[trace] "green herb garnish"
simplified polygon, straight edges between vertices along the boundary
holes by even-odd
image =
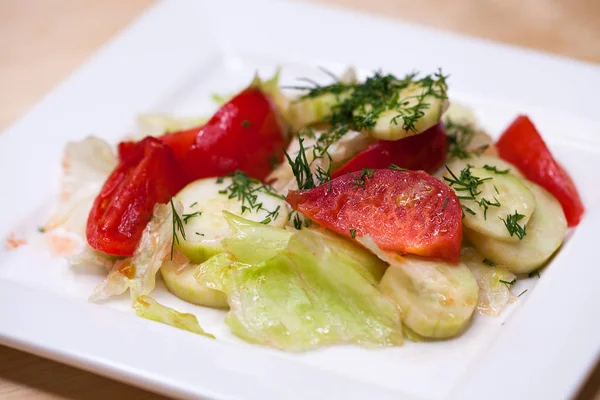
[[[497,174],[508,174],[510,170],[511,169],[499,170],[498,170],[496,166],[491,166],[486,164],[486,165],[483,166],[483,169],[493,172]]]
[[[444,123],[448,141],[448,155],[461,159],[466,159],[471,157],[471,155],[467,149],[473,138],[475,132],[474,127],[470,124],[459,123],[447,118],[445,124]]]
[[[175,243],[180,244],[180,240],[178,235],[178,231],[181,235],[183,240],[186,240],[185,230],[181,219],[177,212],[173,202],[173,197],[170,198],[170,203],[172,210],[172,241],[170,255],[170,259],[173,260],[174,249]]]
[[[352,239],[355,239],[356,235],[356,229],[350,229],[350,234]]]
[[[486,258],[485,257],[482,261],[482,263],[483,263],[491,267],[494,267],[496,264],[490,260]]]
[[[525,293],[526,293],[528,289],[526,289],[522,291],[518,296],[519,297],[520,297]]]
[[[525,215],[519,214],[515,209],[515,213],[507,215],[506,219],[500,218],[504,223],[511,237],[515,234],[521,241],[526,234],[526,226],[522,226],[517,223],[525,217]]]
[[[199,211],[197,212],[186,214],[182,214],[183,219],[183,223],[187,224],[187,223],[190,218],[197,217],[202,215],[202,212]]]
[[[359,175],[353,175],[351,176],[355,179],[351,182],[355,189],[357,189],[361,187],[364,187],[366,183],[366,180],[372,178],[374,174],[375,170],[373,169],[367,168],[363,168],[363,169]]]
[[[534,277],[532,276],[537,276],[539,279],[540,277],[539,269],[537,270],[535,270],[529,273],[528,276],[530,278]]]
[[[515,284],[516,283],[516,279],[511,280],[513,281],[509,281],[501,280],[500,278],[499,282],[504,284],[508,287],[510,288],[510,286]]]
[[[446,197],[443,204],[441,211],[444,212],[446,208],[449,201],[449,199],[450,198]]]
[[[253,211],[257,212],[261,210],[267,211],[271,215],[278,215],[278,208],[274,211],[270,211],[264,208],[262,203],[258,203],[258,197],[257,192],[263,193],[278,198],[284,201],[285,197],[276,193],[272,187],[261,183],[259,180],[249,177],[245,172],[237,170],[232,174],[228,174],[232,179],[231,184],[224,189],[219,191],[220,194],[226,195],[230,199],[236,199],[241,202],[241,212],[242,216],[246,211],[252,212]]]
[[[395,164],[391,164],[388,166],[388,170],[389,169],[397,171],[407,171],[407,169],[405,168],[399,167],[399,166]]]

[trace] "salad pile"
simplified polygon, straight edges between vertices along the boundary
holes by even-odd
[[[561,246],[566,230],[579,224],[584,208],[572,180],[552,155],[532,122],[527,116],[519,116],[495,143],[480,127],[471,110],[449,102],[447,80],[441,71],[425,76],[410,74],[401,78],[377,71],[360,83],[352,68],[339,77],[330,73],[331,83],[323,86],[305,78],[306,85],[280,88],[277,74],[267,82],[256,77],[250,86],[228,99],[218,99],[222,105],[211,118],[178,118],[156,115],[141,117],[141,135],[119,143],[116,152],[106,141],[93,137],[66,145],[61,203],[45,229],[64,228],[85,237],[85,250],[69,259],[72,264],[95,263],[107,269],[107,276],[89,298],[97,302],[129,291],[138,315],[207,336],[194,315],[182,314],[150,298],[159,274],[172,294],[195,305],[229,310],[225,321],[235,335],[247,341],[294,352],[343,342],[369,346],[398,346],[406,339],[446,339],[462,333],[476,313],[498,315],[507,304],[518,299],[510,290],[515,281],[535,274]]]

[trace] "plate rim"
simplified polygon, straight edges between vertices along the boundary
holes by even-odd
[[[108,65],[111,57],[129,45],[137,43],[152,31],[152,24],[162,21],[169,15],[180,15],[186,7],[218,13],[233,3],[239,8],[240,15],[233,16],[235,23],[243,23],[243,11],[247,12],[250,6],[242,2],[227,1],[216,4],[205,2],[193,5],[189,2],[172,0],[159,2],[147,8],[136,20],[106,44],[59,86],[47,95],[28,112],[24,114],[0,136],[0,154],[8,145],[20,142],[19,133],[27,132],[30,122],[48,115],[73,88],[98,73],[98,65]],[[472,38],[431,29],[347,10],[318,4],[272,2],[261,0],[251,5],[256,9],[270,10],[279,15],[296,10],[310,10],[316,13],[316,17],[341,25],[351,22],[360,22],[366,24],[382,24],[384,30],[399,31],[425,32],[428,38],[445,37],[439,40],[445,43],[455,42],[455,46],[479,49],[487,47],[502,55],[508,54],[517,60],[531,61],[535,65],[549,65],[550,70],[577,72],[575,84],[592,80],[600,83],[600,67],[592,64],[491,42],[483,39]],[[501,359],[506,366],[518,361],[520,366],[535,366],[529,361],[516,360],[503,354],[503,347],[518,339],[518,329],[513,329],[518,323],[535,330],[535,326],[530,326],[532,320],[522,316],[537,312],[543,312],[549,305],[540,303],[543,292],[564,290],[564,279],[570,282],[567,271],[553,271],[541,280],[539,286],[521,310],[492,344],[487,356],[482,356],[476,370],[478,385],[474,385],[469,382],[461,382],[449,396],[456,398],[477,398],[482,382],[492,384],[499,379],[494,368],[489,367],[489,354]],[[41,338],[30,337],[28,342],[20,341],[15,337],[19,334],[20,324],[34,324],[30,320],[24,321],[14,311],[9,300],[18,302],[21,310],[35,306],[27,299],[32,297],[28,289],[24,287],[18,290],[8,288],[4,293],[14,293],[10,300],[4,296],[4,301],[0,301],[0,314],[11,316],[14,326],[0,325],[0,342],[72,365],[89,370],[101,366],[96,359],[97,355],[84,362],[70,358],[62,358],[60,351],[47,343],[40,342]],[[592,255],[593,244],[588,237],[580,239],[582,232],[590,231],[596,226],[600,226],[600,214],[595,210],[587,215],[584,221],[574,234],[574,239],[558,256],[564,258],[565,249],[571,254],[576,251]],[[568,379],[554,379],[546,385],[546,390],[553,387],[565,394],[573,394],[594,359],[580,355],[578,359],[580,368],[573,368]],[[154,385],[147,378],[153,374],[147,370],[145,374],[140,369],[139,376],[129,375],[125,382],[144,387],[172,396],[177,383],[174,379],[170,384]],[[589,119],[597,120],[590,106],[578,107],[574,99],[580,90],[585,99],[591,93],[588,89],[580,87],[567,101],[568,111]],[[217,393],[213,391],[202,392],[200,387],[184,386],[191,391],[177,392],[183,396],[196,395],[228,397],[227,393]],[[580,305],[579,312],[586,308],[585,299],[593,299],[587,291],[579,291],[571,301]],[[113,365],[99,373],[120,380],[113,372],[119,370],[124,373],[131,373],[126,365],[118,366]],[[554,350],[535,344],[526,350],[545,357]],[[519,381],[518,387],[512,386],[509,391],[514,395],[515,391],[528,389],[524,382]],[[235,47],[230,36],[211,43],[218,45],[225,43]],[[301,55],[310,51],[305,44],[298,43],[298,51]],[[567,316],[572,323],[582,323],[573,312]],[[595,344],[588,338],[579,342],[579,346],[591,346]],[[184,54],[186,49],[169,49],[174,54]],[[503,390],[497,390],[492,398],[502,398]],[[179,73],[189,73],[189,68],[180,67]],[[206,28],[207,38],[214,39],[211,35],[211,29]],[[6,165],[0,160],[0,171],[5,170]],[[380,396],[384,397],[390,394],[385,388]],[[595,341],[596,354],[600,349],[600,343]],[[168,87],[169,82],[161,82],[163,90]],[[315,60],[324,59],[321,50]],[[180,30],[171,35],[175,37],[186,30]],[[537,365],[539,370],[548,371],[543,365]],[[22,209],[34,203],[25,201]],[[596,326],[591,326],[598,332],[600,325],[596,321]],[[247,38],[237,47],[245,47]],[[150,98],[146,101],[150,104],[157,100]],[[0,280],[0,287],[6,285],[6,281]],[[571,284],[571,290],[581,289]],[[554,351],[559,356],[566,357],[563,353]],[[360,388],[355,388],[354,394],[360,393]],[[165,42],[159,42],[162,47],[169,44]],[[44,291],[45,296],[56,296]],[[148,328],[141,320],[139,325]],[[30,325],[40,330],[40,325]],[[0,216],[0,222],[8,221]],[[97,306],[85,304],[85,308]],[[198,56],[196,60],[202,60],[203,56]],[[101,311],[89,312],[94,315]],[[599,278],[597,271],[593,277]],[[535,71],[529,71],[525,75],[530,74]],[[61,302],[57,295],[55,300]],[[163,328],[152,328],[157,331]],[[526,378],[531,380],[532,374]],[[243,392],[236,395],[243,396]],[[366,383],[360,385],[370,386]]]

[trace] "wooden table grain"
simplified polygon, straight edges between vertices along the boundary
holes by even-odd
[[[68,75],[102,44],[133,20],[146,7],[151,4],[151,0],[1,0],[0,6],[0,129],[6,127]],[[472,35],[594,62],[600,62],[600,0],[320,0],[324,2],[376,14],[407,20],[451,31]],[[160,396],[83,371],[5,347],[0,345],[0,399],[165,399]],[[578,399],[600,399],[597,389],[600,381],[600,368],[596,368],[578,395]]]

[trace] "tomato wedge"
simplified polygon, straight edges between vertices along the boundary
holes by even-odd
[[[561,204],[567,220],[569,228],[578,225],[584,212],[584,208],[576,187],[568,174],[554,158],[535,126],[527,116],[521,115],[514,120],[501,136],[496,145],[500,157],[510,162],[520,169],[526,178],[548,190]]]
[[[116,256],[132,256],[145,227],[153,213],[155,203],[165,203],[182,187],[183,182],[177,178],[181,176],[179,167],[171,149],[158,139],[149,137],[128,148],[127,158],[121,162],[108,178],[93,205],[88,218],[86,232],[88,244],[97,251]]]
[[[376,141],[363,150],[334,172],[333,177],[337,177],[352,172],[359,171],[365,168],[379,169],[388,167],[392,164],[411,170],[422,170],[431,173],[435,172],[444,165],[448,149],[446,132],[441,122],[421,134],[394,141]]]
[[[268,97],[257,88],[249,87],[236,96],[221,108],[197,134],[195,141],[187,153],[183,161],[182,166],[189,181],[212,176],[219,176],[239,170],[246,172],[249,176],[262,180],[269,174],[275,165],[283,160],[283,149],[287,143],[285,134],[279,122],[275,110]]]
[[[193,128],[163,135],[157,138],[160,140],[171,148],[177,160],[183,160],[189,150],[196,141],[196,137],[203,126],[199,126]],[[118,148],[119,159],[122,161],[127,157],[137,142],[129,141],[119,143]]]
[[[365,170],[360,173],[346,174],[318,187],[302,191],[290,191],[286,199],[293,209],[323,226],[348,237],[355,238],[368,235],[381,250],[441,258],[455,262],[459,260],[460,247],[462,238],[462,214],[461,207],[455,192],[441,181],[422,171],[400,171],[388,169]]]

